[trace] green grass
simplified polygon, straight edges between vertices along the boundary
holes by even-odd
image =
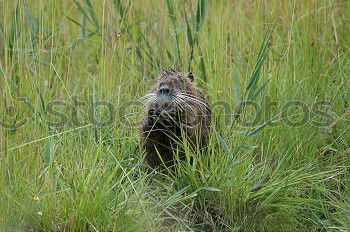
[[[350,231],[350,226],[350,77],[350,2],[346,0],[236,1],[189,1],[69,0],[49,1],[42,0],[24,1],[3,1],[0,7],[0,120],[7,125],[0,127],[0,231],[266,231]],[[197,83],[206,95],[215,112],[215,122],[207,154],[196,154],[184,143],[188,161],[178,163],[175,175],[162,176],[157,173],[147,173],[139,143],[137,121],[142,115],[142,107],[131,104],[149,91],[159,72],[171,67],[193,72]],[[111,113],[102,105],[95,111],[91,110],[97,101],[109,102],[114,106]],[[114,122],[103,126],[94,125],[93,118],[107,121],[111,114]],[[251,123],[256,105],[260,107],[258,120]],[[285,109],[285,105],[293,101],[300,105]],[[64,126],[59,128],[60,114],[64,114]],[[326,126],[315,125],[328,119],[324,115],[331,119]],[[304,123],[293,124],[304,119]]]

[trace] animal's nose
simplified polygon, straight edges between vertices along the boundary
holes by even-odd
[[[163,86],[159,89],[159,93],[166,95],[170,95],[171,91],[171,89],[167,86]]]

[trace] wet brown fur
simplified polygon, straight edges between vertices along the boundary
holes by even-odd
[[[186,137],[194,150],[200,148],[201,150],[207,146],[209,137],[211,117],[211,110],[201,92],[193,82],[193,75],[172,70],[163,72],[159,77],[157,82],[150,92],[151,98],[147,98],[147,105],[145,114],[142,121],[140,129],[142,146],[146,153],[145,159],[151,168],[164,167],[164,163],[167,168],[174,165],[174,153],[182,142],[182,138]],[[169,86],[172,91],[180,97],[176,101],[182,103],[175,106],[177,110],[178,114],[170,120],[152,116],[151,111],[156,108],[156,94],[163,85]],[[183,159],[184,153],[179,148],[180,159]]]

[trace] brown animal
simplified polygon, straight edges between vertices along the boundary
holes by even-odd
[[[187,140],[194,150],[201,149],[201,150],[207,146],[209,137],[211,118],[211,110],[202,94],[198,89],[193,82],[194,77],[191,72],[185,73],[173,70],[166,71],[161,74],[152,90],[144,98],[147,103],[146,111],[140,128],[142,145],[146,153],[146,161],[153,169],[159,167],[171,167],[174,163],[174,155],[185,137]],[[184,152],[179,149],[179,155],[180,159],[184,159]]]

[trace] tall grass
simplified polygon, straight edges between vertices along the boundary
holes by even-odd
[[[350,231],[349,155],[350,139],[349,127],[350,53],[350,2],[345,0],[275,1],[187,1],[77,0],[71,1],[4,1],[0,6],[0,139],[0,231],[265,231]],[[198,86],[202,89],[213,107],[215,117],[208,152],[204,154],[194,152],[185,141],[186,161],[178,161],[175,171],[166,175],[147,171],[139,144],[138,130],[134,122],[141,117],[142,109],[134,102],[148,91],[161,71],[172,67],[193,72]],[[115,117],[113,124],[101,126],[91,119],[108,120]],[[112,103],[113,111],[97,105],[98,101]],[[286,109],[285,105],[291,102],[298,103]]]

